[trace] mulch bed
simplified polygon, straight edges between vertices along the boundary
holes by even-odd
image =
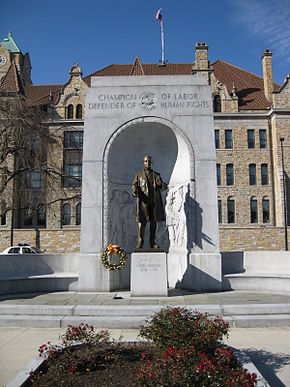
[[[37,373],[37,379],[30,385],[43,387],[50,386],[84,386],[88,387],[93,386],[100,386],[104,387],[109,386],[137,386],[137,368],[140,367],[140,359],[143,353],[147,354],[146,359],[153,359],[159,350],[149,344],[140,342],[142,343],[121,343],[117,345],[108,345],[98,348],[88,345],[84,345],[74,348],[69,357],[72,361],[72,364],[77,364],[76,359],[84,358],[83,365],[79,361],[78,369],[74,371],[74,366],[70,367],[60,367],[64,354],[60,354],[54,362],[53,366],[48,367],[44,364],[40,372]]]

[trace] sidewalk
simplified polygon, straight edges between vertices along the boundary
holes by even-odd
[[[261,373],[271,386],[277,387],[284,386],[290,386],[290,327],[285,328],[232,328],[230,331],[230,337],[225,342],[237,348],[246,349],[247,354]],[[58,343],[59,335],[63,334],[64,329],[52,328],[0,328],[0,386],[3,387],[9,382],[22,370],[26,367],[33,358],[38,356],[37,350],[40,345],[50,340],[53,343]],[[124,340],[128,340],[137,338],[139,330],[116,329],[110,330],[111,336],[117,339],[122,335]]]
[[[99,313],[108,308],[118,314],[121,309],[130,307],[132,313],[146,307],[149,310],[166,305],[193,306],[199,307],[205,310],[209,308],[225,311],[228,307],[257,309],[262,308],[267,311],[267,307],[274,312],[276,307],[289,312],[290,305],[290,294],[247,292],[233,292],[207,293],[197,294],[179,290],[171,290],[168,297],[130,297],[130,292],[100,293],[60,292],[41,294],[35,294],[0,296],[0,318],[4,318],[3,312],[6,307],[19,309],[19,314],[26,308],[35,308],[34,314],[41,309],[47,309],[48,313],[55,307],[59,308],[63,307],[68,308],[72,307],[74,312],[79,308],[98,308]],[[271,386],[290,386],[290,326],[279,327],[249,328],[230,328],[230,338],[224,341],[237,348],[245,349],[247,354]],[[49,341],[56,344],[60,335],[65,331],[65,327],[51,328],[34,328],[27,326],[13,326],[13,316],[8,325],[0,327],[0,387],[4,386],[26,367],[33,358],[38,356],[37,350],[40,345]],[[117,339],[122,335],[124,340],[137,339],[138,329],[109,329],[112,336]],[[271,319],[272,315],[269,314],[265,316]],[[82,319],[86,322],[86,315]]]

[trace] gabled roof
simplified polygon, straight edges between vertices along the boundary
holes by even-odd
[[[51,96],[52,98],[52,102],[55,103],[58,97],[60,91],[63,85],[57,84],[53,85],[30,85],[25,87],[24,90],[25,96],[26,96],[28,100],[30,105],[45,105],[49,103],[50,101]]]
[[[272,104],[267,100],[264,94],[264,87],[263,78],[249,72],[238,67],[221,60],[217,60],[211,64],[215,76],[221,83],[225,85],[229,94],[230,94],[234,83],[237,89],[237,95],[239,98],[239,110],[259,110],[268,109]],[[274,83],[274,91],[279,91],[279,85]]]
[[[138,76],[143,75],[141,76],[145,75],[139,56],[137,56],[130,72],[130,75]]]
[[[20,53],[21,51],[18,47],[13,38],[11,32],[9,32],[8,35],[8,37],[3,39],[4,40],[0,43],[4,48],[13,53]]]
[[[226,87],[229,94],[231,94],[233,82],[237,90],[237,95],[239,98],[239,110],[265,110],[270,108],[271,104],[265,97],[264,90],[263,78],[226,62],[221,60],[217,60],[211,64],[212,69],[216,79],[222,83]],[[139,57],[137,56],[133,65],[129,64],[112,64],[89,75],[83,78],[84,82],[89,86],[91,85],[91,78],[101,76],[112,76],[159,75],[191,75],[193,63],[169,63],[164,66],[160,66],[156,64],[142,64]],[[32,99],[33,103],[48,103],[50,90],[52,93],[54,102],[63,85],[40,85],[38,86],[31,86],[25,87],[25,93],[29,99]],[[278,84],[274,84],[274,91],[278,91],[280,87]]]
[[[18,74],[16,66],[14,61],[13,60],[7,72],[3,78],[0,85],[0,89],[2,92],[13,93],[23,93],[23,86],[20,78]]]

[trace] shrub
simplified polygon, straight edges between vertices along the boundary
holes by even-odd
[[[153,360],[149,359],[145,353],[141,356],[141,364],[137,371],[137,379],[139,384],[146,386],[251,386],[255,386],[256,375],[248,373],[238,362],[231,350],[221,346],[222,337],[228,334],[229,324],[220,317],[210,318],[207,314],[195,313],[185,308],[163,308],[147,321],[147,325],[141,327],[140,336],[151,341],[162,350],[161,355]]]
[[[141,327],[139,335],[144,338],[153,341],[154,344],[164,350],[169,347],[174,347],[181,348],[190,346],[194,346],[196,350],[208,351],[214,349],[219,343],[223,336],[228,335],[229,324],[220,317],[215,317],[214,319],[210,319],[207,314],[197,312],[195,313],[185,308],[176,307],[172,308],[167,307],[154,314],[150,320],[147,320],[147,325]]]
[[[88,372],[91,370],[96,368],[101,357],[94,356],[96,353],[100,354],[106,352],[106,347],[109,337],[108,331],[95,332],[94,327],[90,325],[81,323],[83,324],[76,326],[69,325],[64,335],[61,336],[62,344],[58,345],[51,345],[50,341],[40,346],[38,351],[40,356],[46,360],[46,363],[43,369],[38,373],[31,372],[30,379],[33,385],[38,385],[38,381],[43,373],[46,373],[48,369],[51,371],[47,381],[51,385],[58,382],[66,375],[66,382],[69,384],[71,376],[77,372]]]
[[[181,386],[239,386],[250,387],[255,386],[256,375],[248,372],[239,365],[231,350],[224,348],[217,348],[212,357],[202,352],[196,351],[194,347],[181,349],[169,347],[163,354],[163,357],[159,357],[153,362],[146,360],[146,356],[144,353],[141,360],[141,367],[137,371],[137,378],[140,385],[147,386]]]

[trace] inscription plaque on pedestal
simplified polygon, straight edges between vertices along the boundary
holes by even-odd
[[[167,281],[167,270],[166,253],[162,252],[141,252],[136,253],[134,252],[131,256],[131,296],[168,296]]]

